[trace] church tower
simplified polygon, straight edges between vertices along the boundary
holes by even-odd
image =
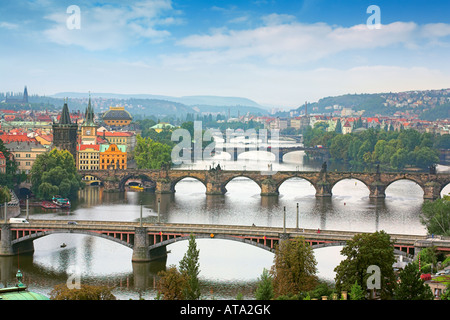
[[[23,103],[28,103],[28,95],[27,86],[25,86],[24,91],[23,99]]]
[[[87,108],[85,114],[85,118],[84,122],[81,127],[81,143],[84,144],[96,144],[97,136],[97,127],[94,121],[94,112],[93,108],[91,104],[91,97],[89,97],[89,100]]]
[[[53,146],[61,150],[68,150],[73,156],[76,160],[76,155],[77,135],[78,125],[75,123],[71,123],[69,109],[66,101],[65,101],[59,123],[53,123],[52,127],[53,129]]]

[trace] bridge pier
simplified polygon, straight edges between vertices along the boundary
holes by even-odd
[[[148,237],[147,228],[143,227],[135,227],[134,241],[132,258],[132,262],[149,262],[150,260],[150,255],[148,247],[149,245]]]
[[[120,190],[119,182],[117,181],[108,180],[104,180],[103,182],[104,190],[107,191],[120,191],[119,188]]]
[[[155,193],[160,194],[167,194],[174,193],[174,189],[172,185],[172,181],[170,179],[166,178],[158,178],[156,182],[156,186]]]
[[[19,253],[25,253],[34,252],[34,245],[32,240],[21,242],[14,245],[13,242],[13,233],[11,230],[11,224],[2,224],[1,228],[0,243],[0,256],[11,256],[16,255]]]
[[[271,178],[265,178],[261,183],[261,196],[278,196],[279,194],[278,186],[276,182],[276,181]]]
[[[423,189],[424,190],[424,194],[423,198],[426,200],[433,200],[433,201],[439,198],[440,198],[441,185],[439,183],[431,181],[426,183]]]
[[[206,183],[206,195],[223,195],[225,194],[227,190],[226,189],[221,182],[209,181]]]
[[[321,181],[314,185],[316,189],[316,193],[315,196],[318,197],[330,197],[332,196],[332,192],[331,191],[332,187],[330,183],[326,181]]]
[[[1,228],[0,241],[0,256],[11,256],[15,254],[12,245],[12,234],[10,228],[10,224],[2,224]]]
[[[150,249],[149,248],[150,243],[148,233],[147,227],[136,227],[135,229],[133,250],[132,257],[132,262],[148,262],[159,259],[167,257],[167,253],[166,246],[160,246]]]
[[[369,198],[384,198],[386,197],[385,192],[386,187],[384,184],[377,182],[374,183],[368,186],[370,191]]]

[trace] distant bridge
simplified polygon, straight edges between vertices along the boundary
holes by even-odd
[[[141,170],[137,169],[117,170],[79,171],[82,176],[90,176],[101,182],[106,190],[124,190],[127,182],[131,179],[154,182],[156,193],[174,193],[176,184],[184,178],[193,178],[199,180],[206,188],[206,195],[222,195],[227,192],[226,185],[236,177],[247,177],[256,183],[261,188],[261,196],[271,196],[278,195],[281,184],[285,181],[292,178],[301,178],[307,180],[316,190],[315,197],[331,197],[333,188],[336,183],[345,179],[355,179],[362,182],[369,190],[371,198],[385,198],[385,190],[393,182],[405,179],[417,183],[422,189],[424,193],[423,198],[433,200],[438,199],[444,187],[450,183],[450,173],[431,173],[403,172],[399,173],[375,172],[327,172],[326,167],[319,172],[309,171],[281,171],[277,172],[263,171],[247,171],[223,170],[215,168],[208,170]]]
[[[274,154],[276,158],[274,161],[278,161],[279,163],[283,162],[284,155],[285,155],[291,152],[300,151],[305,151],[311,154],[316,154],[326,158],[328,154],[328,149],[324,148],[308,147],[301,146],[279,147],[269,146],[265,149],[261,150]],[[224,148],[224,152],[231,154],[231,160],[236,161],[238,160],[239,156],[246,152],[253,151],[262,151],[253,146],[245,145],[245,146],[229,148]]]
[[[133,249],[132,262],[146,262],[167,256],[166,246],[178,241],[188,240],[192,233],[197,239],[224,239],[242,242],[274,253],[277,243],[301,236],[314,248],[329,246],[341,246],[361,232],[351,232],[326,230],[320,231],[309,229],[227,225],[187,224],[156,224],[133,222],[101,221],[78,221],[74,224],[70,224],[66,221],[58,220],[32,220],[29,224],[19,223],[5,223],[1,225],[0,256],[7,256],[34,251],[33,241],[48,235],[62,233],[79,234],[95,236],[110,240]],[[421,235],[410,235],[390,234],[391,239],[394,243],[395,253],[404,255],[410,258],[424,247],[434,246],[440,251],[450,252],[450,239],[431,239]]]

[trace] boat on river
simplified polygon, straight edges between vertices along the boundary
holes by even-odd
[[[141,191],[145,189],[141,186],[130,186],[131,189],[136,190],[138,190]]]
[[[70,208],[71,204],[70,205],[70,200],[67,198],[63,198],[62,196],[56,195],[54,197],[53,195],[52,201],[53,203],[61,208]]]
[[[59,209],[60,207],[60,206],[56,204],[51,201],[42,201],[40,204],[41,207],[45,209]]]

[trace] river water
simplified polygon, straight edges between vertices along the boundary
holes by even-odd
[[[129,190],[122,192],[104,192],[102,187],[88,187],[80,191],[78,200],[74,201],[71,209],[67,211],[46,210],[39,207],[29,209],[30,219],[138,221],[142,202],[143,221],[156,222],[158,218],[157,200],[160,196],[160,218],[162,222],[175,223],[195,223],[237,225],[283,226],[283,207],[287,212],[286,227],[296,227],[296,207],[299,203],[300,228],[373,232],[383,230],[389,233],[412,234],[426,234],[426,230],[420,222],[419,216],[423,199],[423,190],[412,181],[400,180],[390,185],[386,191],[386,198],[377,200],[369,199],[369,191],[361,182],[349,179],[339,182],[333,189],[331,198],[320,199],[315,197],[315,189],[306,180],[293,178],[282,183],[279,197],[261,197],[259,185],[247,178],[236,178],[227,185],[227,193],[223,196],[207,196],[202,182],[188,178],[177,183],[175,195],[156,195],[152,193]],[[36,251],[32,254],[0,258],[0,278],[2,286],[13,283],[18,266],[24,275],[24,281],[31,290],[49,296],[53,286],[75,279],[87,284],[102,284],[114,286],[113,292],[118,299],[154,299],[156,295],[155,285],[158,272],[170,265],[177,265],[187,250],[187,241],[178,242],[168,246],[169,253],[166,260],[142,264],[131,263],[132,250],[121,245],[98,237],[70,234],[48,235],[33,242]],[[264,268],[269,269],[273,263],[273,254],[257,247],[234,241],[213,239],[199,239],[196,244],[200,250],[200,275],[203,299],[234,299],[240,292],[245,299],[253,299],[256,283]],[[293,152],[286,155],[282,164],[274,163],[273,158],[257,155],[254,159],[242,157],[238,162],[224,161],[220,154],[214,160],[215,164],[220,163],[224,170],[258,170],[272,163],[274,170],[320,170],[321,163],[303,160],[303,152]],[[314,249],[319,278],[332,282],[335,275],[333,270],[342,258],[340,254],[341,247]],[[185,168],[203,168],[212,165],[210,161],[183,166]],[[442,194],[450,193],[450,186],[446,186]],[[61,249],[62,242],[68,245]],[[21,216],[26,216],[23,208]]]

